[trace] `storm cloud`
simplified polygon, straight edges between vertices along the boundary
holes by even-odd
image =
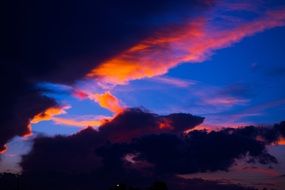
[[[266,144],[273,142],[271,141],[264,141],[256,138],[255,134],[266,134],[261,132],[265,130],[278,131],[278,136],[282,132],[284,123],[278,124],[273,127],[266,129],[259,127],[252,126],[235,129],[223,129],[219,131],[213,131],[209,132],[202,130],[193,130],[187,134],[183,133],[185,125],[192,128],[198,125],[197,119],[202,119],[195,116],[187,115],[176,117],[173,123],[179,133],[175,130],[167,130],[161,129],[155,123],[162,118],[173,119],[173,115],[167,116],[160,116],[137,109],[129,109],[124,112],[108,123],[98,131],[88,128],[78,133],[71,136],[43,137],[39,137],[35,140],[33,148],[31,152],[23,157],[22,166],[24,176],[44,175],[43,176],[55,174],[77,176],[98,179],[91,183],[101,189],[105,189],[112,184],[123,183],[139,186],[150,183],[154,179],[170,180],[178,174],[183,174],[201,172],[224,170],[226,171],[235,163],[236,159],[244,159],[250,162],[255,162],[270,166],[278,162],[275,157],[269,154],[266,149]],[[144,128],[146,132],[137,132],[139,128]],[[267,139],[267,134],[263,136]],[[118,141],[118,136],[122,136]],[[159,128],[155,131],[156,126]]]
[[[204,10],[212,5],[211,1],[182,1],[178,4],[171,1],[157,1],[153,2],[137,1],[128,1],[120,2],[112,0],[108,1],[93,1],[87,0],[79,3],[76,1],[27,1],[5,2],[2,9],[3,18],[8,18],[2,23],[3,33],[1,40],[2,49],[0,62],[1,64],[1,92],[0,147],[0,151],[5,150],[4,146],[6,142],[15,136],[22,136],[30,131],[29,126],[29,121],[33,116],[42,112],[48,108],[56,105],[55,101],[42,95],[44,90],[35,87],[38,82],[50,82],[72,84],[76,81],[83,78],[91,69],[96,67],[104,60],[114,55],[145,37],[163,25],[169,24],[172,22],[160,22],[163,24],[147,24],[149,19],[155,17],[159,19],[171,10],[169,14],[181,12],[179,17],[183,20],[187,6],[187,18],[192,16],[188,11],[194,9]]]

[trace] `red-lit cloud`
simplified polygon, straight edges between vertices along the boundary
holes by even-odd
[[[2,147],[0,147],[0,154],[4,154],[7,150],[7,146],[5,145]]]
[[[107,92],[100,94],[94,93],[96,94],[90,94],[89,97],[92,100],[96,101],[102,107],[107,109],[116,114],[122,112],[124,109],[120,102],[118,98],[111,94],[111,92],[107,91]]]
[[[201,62],[208,58],[213,52],[215,50],[230,46],[246,37],[271,28],[285,25],[285,13],[284,9],[266,12],[264,16],[252,21],[242,23],[235,27],[228,29],[223,28],[223,29],[212,26],[209,23],[211,19],[207,18],[197,18],[189,23],[187,23],[182,27],[175,27],[162,30],[153,36],[146,39],[123,52],[107,60],[87,74],[87,77],[99,79],[105,83],[118,84],[124,84],[132,80],[152,77],[162,75],[168,72],[168,70],[184,62],[190,62],[194,63]]]
[[[103,93],[94,93],[84,90],[86,91],[80,90],[74,90],[73,95],[78,98],[81,99],[87,99],[87,98],[96,102],[103,108],[104,108],[116,114],[117,114],[123,111],[124,109],[120,100],[116,97],[109,91],[107,91]]]

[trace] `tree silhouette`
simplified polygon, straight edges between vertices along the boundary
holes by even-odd
[[[168,190],[166,183],[162,181],[157,181],[153,183],[149,190]]]

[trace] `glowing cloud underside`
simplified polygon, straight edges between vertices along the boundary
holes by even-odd
[[[87,74],[87,77],[91,78],[95,78],[100,81],[109,84],[125,84],[130,81],[133,80],[152,77],[162,75],[168,72],[168,70],[184,62],[190,62],[194,63],[203,61],[209,57],[214,50],[230,46],[234,43],[238,42],[243,38],[271,28],[285,25],[285,9],[269,11],[262,16],[252,21],[242,23],[239,26],[228,29],[214,28],[210,23],[210,19],[204,18],[197,18],[184,26],[179,28],[174,28],[169,31],[162,31],[155,36],[147,39],[123,52],[118,55],[107,60]]]
[[[85,120],[74,120],[76,119],[61,118],[55,117],[51,119],[56,123],[54,124],[56,124],[68,126],[78,127],[82,128],[91,127],[97,127],[102,125],[108,121],[109,121],[107,117],[95,119]],[[108,118],[111,119],[111,117]]]
[[[66,109],[67,109],[71,108],[69,106],[66,106],[62,107],[51,107],[47,109],[43,112],[36,115],[32,118],[31,123],[34,124],[38,123],[42,121],[46,121],[51,120],[54,116],[66,113]]]

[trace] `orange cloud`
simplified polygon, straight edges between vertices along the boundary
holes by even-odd
[[[93,127],[101,126],[102,125],[111,119],[111,117],[106,117],[98,119],[86,120],[79,120],[63,118],[62,118],[55,117],[51,119],[57,124],[68,126],[81,127],[79,128]]]
[[[82,99],[88,98],[96,102],[102,107],[111,111],[112,112],[117,114],[118,113],[122,112],[124,109],[124,108],[121,104],[120,100],[118,98],[111,94],[112,93],[108,91],[101,94],[97,93],[91,93],[86,91],[76,90],[76,93],[75,91],[74,96],[79,98]]]
[[[162,75],[168,72],[168,70],[184,62],[192,62],[192,63],[204,61],[206,59],[212,54],[214,50],[227,47],[243,39],[243,38],[271,28],[285,25],[285,9],[268,11],[264,16],[258,19],[241,24],[239,26],[228,29],[220,29],[213,27],[211,27],[209,23],[211,19],[203,18],[198,18],[190,23],[186,24],[182,27],[178,28],[178,27],[162,31],[154,36],[144,40],[140,43],[113,57],[107,60],[87,74],[87,77],[99,79],[105,83],[114,84],[124,84],[132,80],[152,77]]]
[[[281,145],[285,145],[285,138],[284,137],[280,137],[280,138],[276,144]]]
[[[62,107],[51,107],[47,109],[43,112],[36,115],[32,118],[31,123],[34,124],[38,123],[42,121],[47,121],[52,119],[54,117],[52,116],[63,114],[67,112],[65,110],[70,108],[70,106],[64,106]]]

